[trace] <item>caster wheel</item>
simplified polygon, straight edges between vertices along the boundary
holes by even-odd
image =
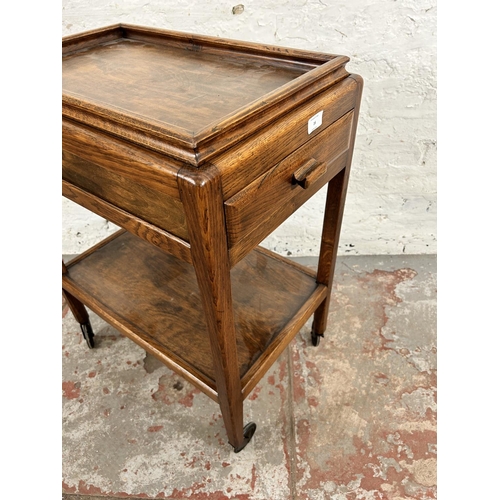
[[[243,432],[244,438],[245,438],[243,442],[238,448],[234,447],[234,452],[237,453],[244,449],[249,442],[253,436],[256,430],[256,424],[252,422],[250,422],[244,427]]]
[[[87,344],[90,349],[94,348],[94,335],[90,322],[87,322],[80,325],[82,332],[84,338]]]
[[[318,346],[320,342],[320,338],[324,337],[324,335],[322,334],[317,334],[313,331],[311,331],[311,337],[312,345],[314,346]]]

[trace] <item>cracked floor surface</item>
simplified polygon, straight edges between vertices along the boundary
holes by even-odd
[[[318,348],[310,345],[310,319],[244,403],[245,422],[256,421],[258,429],[249,445],[237,455],[228,444],[218,405],[92,313],[96,349],[88,350],[76,322],[63,304],[63,427],[63,499],[68,500],[90,500],[94,497],[121,498],[280,500],[369,500],[436,499],[436,256],[350,256],[338,258],[328,328]]]

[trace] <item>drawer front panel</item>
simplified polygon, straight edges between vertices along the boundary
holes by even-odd
[[[345,167],[354,112],[351,111],[254,181],[245,188],[225,202],[226,223],[233,264],[241,258],[245,253],[269,234],[281,223],[341,170]]]
[[[151,188],[156,191],[164,193],[179,200],[177,181],[177,173],[182,164],[155,152],[141,149],[114,137],[98,133],[87,126],[63,119],[62,130],[62,142],[63,150],[71,153],[83,159],[122,176],[134,182]]]
[[[99,166],[72,153],[63,150],[62,169],[63,179],[127,212],[168,232],[188,242],[188,232],[182,202],[178,199],[136,182],[117,173]]]
[[[294,110],[260,131],[259,134],[241,142],[238,146],[232,148],[212,162],[222,173],[224,199],[227,200],[232,197],[287,156],[302,146],[315,138],[343,116],[355,107],[356,99],[360,91],[360,87],[355,79],[348,77],[343,80],[330,89],[320,94],[310,101],[298,107]]]

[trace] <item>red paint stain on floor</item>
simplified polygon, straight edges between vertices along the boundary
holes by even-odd
[[[358,276],[358,281],[366,286],[372,285],[376,282],[382,286],[385,293],[383,295],[389,305],[395,305],[403,301],[402,299],[396,295],[396,287],[401,283],[408,280],[411,280],[416,277],[418,273],[412,269],[407,268],[404,268],[393,271],[387,271],[375,269],[373,272]]]
[[[164,426],[162,425],[159,425],[155,426],[151,426],[146,430],[149,432],[154,433],[152,432],[157,432],[163,429]]]
[[[307,498],[305,491],[320,491],[326,482],[333,481],[338,485],[347,485],[360,479],[359,485],[352,493],[352,499],[371,498],[383,500],[394,498],[409,498],[404,485],[414,480],[412,472],[413,463],[417,460],[435,457],[429,450],[429,443],[436,443],[436,431],[422,431],[412,432],[400,431],[391,433],[381,429],[373,433],[371,440],[378,445],[374,448],[355,435],[353,438],[354,452],[348,453],[332,449],[325,463],[321,466],[313,462],[314,450],[311,450],[311,424],[303,418],[297,422],[298,465],[297,472],[297,482],[302,482],[298,498]],[[428,500],[436,498],[436,490],[415,482],[413,487],[411,498]],[[305,469],[300,464],[307,463],[310,467]],[[308,474],[307,480],[303,477],[306,470]]]
[[[252,471],[252,476],[250,486],[252,491],[256,490],[255,489],[256,481],[257,477],[256,472],[256,466],[257,465],[253,464]]]
[[[318,407],[319,403],[318,399],[316,397],[312,396],[310,397],[307,398],[307,399],[309,407]]]
[[[180,499],[184,500],[188,498],[194,500],[232,500],[236,499],[241,500],[251,500],[251,497],[247,494],[230,495],[232,488],[227,488],[227,492],[220,491],[208,492],[200,491],[206,487],[210,480],[205,482],[196,483],[189,487],[180,490],[175,488],[167,498],[170,499]]]
[[[436,456],[429,451],[429,445],[433,445],[437,444],[437,432],[433,430],[412,431],[414,432],[399,430],[398,435],[401,443],[407,446],[411,449],[413,456],[413,460],[425,459]]]
[[[138,498],[150,500],[157,500],[161,499],[172,498],[171,496],[166,496],[164,492],[160,492],[155,496],[150,496],[144,493],[109,492],[104,491],[100,488],[90,484],[91,485],[86,484],[83,480],[80,480],[78,486],[70,486],[63,481],[62,486],[63,493],[77,493],[87,495],[98,495],[100,499],[104,497],[117,498]],[[193,499],[198,498],[194,495]]]
[[[252,400],[256,400],[258,396],[262,389],[262,386],[259,386],[255,388],[251,395],[248,399],[254,401]]]
[[[87,494],[96,494],[103,495],[107,493],[103,491],[99,488],[92,485],[88,485],[82,480],[80,480],[78,486],[78,493]]]
[[[68,485],[63,481],[62,484],[62,488],[63,492],[68,493],[76,493],[76,486],[71,486],[71,487]]]
[[[62,386],[63,396],[67,399],[75,399],[79,398],[80,394],[80,384],[78,381],[77,383],[70,381],[63,381]]]
[[[195,389],[190,390],[188,394],[187,394],[182,398],[178,400],[178,403],[186,407],[192,407],[193,405],[193,400],[195,395],[200,393],[201,392],[199,389],[193,388]]]

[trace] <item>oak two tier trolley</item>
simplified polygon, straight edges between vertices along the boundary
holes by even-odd
[[[257,425],[243,423],[243,401],[313,313],[311,340],[316,346],[325,331],[336,255],[362,91],[362,78],[345,70],[348,57],[121,24],[63,38],[63,94],[62,99],[63,195],[123,228],[63,266],[63,292],[90,348],[95,341],[86,306],[156,357],[219,404],[230,443],[238,453],[251,439]],[[317,273],[260,247],[259,243],[328,182],[328,189],[319,261]]]

